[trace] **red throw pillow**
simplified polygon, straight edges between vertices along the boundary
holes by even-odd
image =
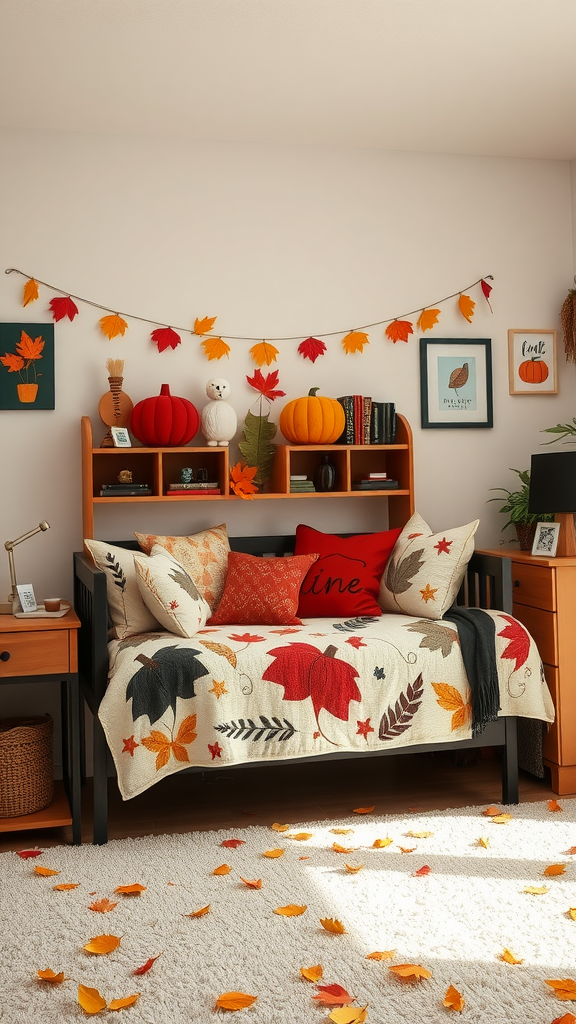
[[[298,556],[267,558],[231,551],[228,556],[228,570],[223,594],[215,613],[208,621],[207,625],[227,625],[231,624],[254,625],[302,625],[301,621],[296,615],[302,581],[313,563],[318,557],[317,553],[308,553]]]
[[[402,530],[398,529],[344,538],[337,535],[325,534],[305,525],[298,525],[296,532],[295,556],[317,551],[320,557],[310,569],[302,585],[297,614],[302,617],[338,617],[349,618],[362,615],[377,616],[382,614],[378,601],[380,580],[395,543]]]

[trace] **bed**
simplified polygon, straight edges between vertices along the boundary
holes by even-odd
[[[239,765],[387,755],[486,746],[501,747],[503,803],[518,803],[517,718],[552,722],[554,714],[535,645],[522,626],[511,618],[512,596],[510,560],[472,554],[456,604],[484,609],[494,618],[500,701],[499,717],[474,734],[471,727],[465,674],[457,625],[395,613],[374,617],[303,619],[300,626],[206,626],[188,640],[160,631],[109,642],[106,577],[83,553],[75,553],[75,606],[80,619],[79,672],[82,691],[94,718],[94,843],[107,842],[108,768],[112,757],[123,799],[129,799],[176,771],[212,769]],[[231,550],[277,558],[294,552],[294,536],[229,538]],[[138,552],[135,540],[114,544]]]

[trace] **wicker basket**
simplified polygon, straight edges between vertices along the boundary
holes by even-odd
[[[0,719],[0,818],[30,814],[44,808],[50,804],[53,797],[52,719],[50,715],[41,716]]]

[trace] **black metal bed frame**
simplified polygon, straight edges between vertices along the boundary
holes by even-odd
[[[75,552],[74,557],[74,605],[82,625],[79,634],[79,677],[82,694],[93,715],[93,780],[94,790],[93,843],[100,844],[107,843],[108,795],[108,774],[112,761],[97,711],[106,690],[108,675],[108,609],[105,573],[97,568],[83,552]],[[274,760],[274,764],[322,760],[383,756],[405,753],[419,753],[487,746],[501,747],[502,799],[505,804],[518,803],[518,770],[516,717],[504,717],[488,724],[479,736],[461,741],[427,744],[374,751],[333,753],[283,760]],[[457,599],[457,604],[512,612],[512,579],[510,559],[474,554],[470,561],[465,579]],[[232,550],[258,555],[281,557],[294,551],[294,535],[229,538]],[[136,540],[111,542],[118,546],[133,550],[140,550]],[[263,759],[249,764],[255,767],[268,763]],[[186,771],[203,771],[209,769],[191,768]]]

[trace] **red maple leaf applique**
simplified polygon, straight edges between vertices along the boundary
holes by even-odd
[[[285,396],[285,392],[277,388],[279,381],[279,371],[275,370],[264,377],[260,369],[257,369],[252,377],[245,375],[248,383],[270,401],[274,401],[277,397],[281,397]]]
[[[217,740],[214,744],[207,743],[208,749],[212,756],[212,761],[217,757],[221,758],[222,750]]]
[[[367,718],[366,721],[357,721],[357,735],[365,736],[364,737],[368,743],[368,733],[375,731],[370,724],[370,718]]]
[[[344,642],[349,644],[355,648],[355,649],[359,649],[361,647],[368,646],[363,642],[361,637],[354,636],[349,638]]]
[[[326,344],[319,339],[309,337],[300,343],[298,347],[298,351],[303,357],[308,359],[314,363],[318,357],[324,354],[326,350]]]
[[[450,553],[450,547],[454,541],[449,541],[444,537],[434,546],[437,550],[438,554],[443,553]]]
[[[128,752],[133,758],[135,748],[139,746],[139,745],[135,740],[133,735],[128,738],[123,740],[123,744],[124,744],[122,752]]]
[[[70,296],[66,297],[56,297],[51,300],[49,304],[55,322],[58,322],[67,316],[71,322],[78,313],[78,308]]]
[[[232,634],[228,636],[228,639],[238,642],[252,643],[257,642],[262,642],[265,638],[261,636],[257,635],[252,635],[248,633],[243,634]]]
[[[502,613],[501,617],[509,623],[498,635],[510,641],[500,657],[516,661],[514,671],[516,671],[526,662],[530,648],[530,637],[522,625],[516,619]]]
[[[338,649],[330,644],[324,652],[310,644],[294,642],[267,652],[275,659],[264,672],[261,678],[284,686],[284,700],[301,701],[310,696],[317,721],[321,708],[343,721],[348,721],[350,700],[361,702],[361,695],[355,680],[359,674],[353,666],[335,657]]]

